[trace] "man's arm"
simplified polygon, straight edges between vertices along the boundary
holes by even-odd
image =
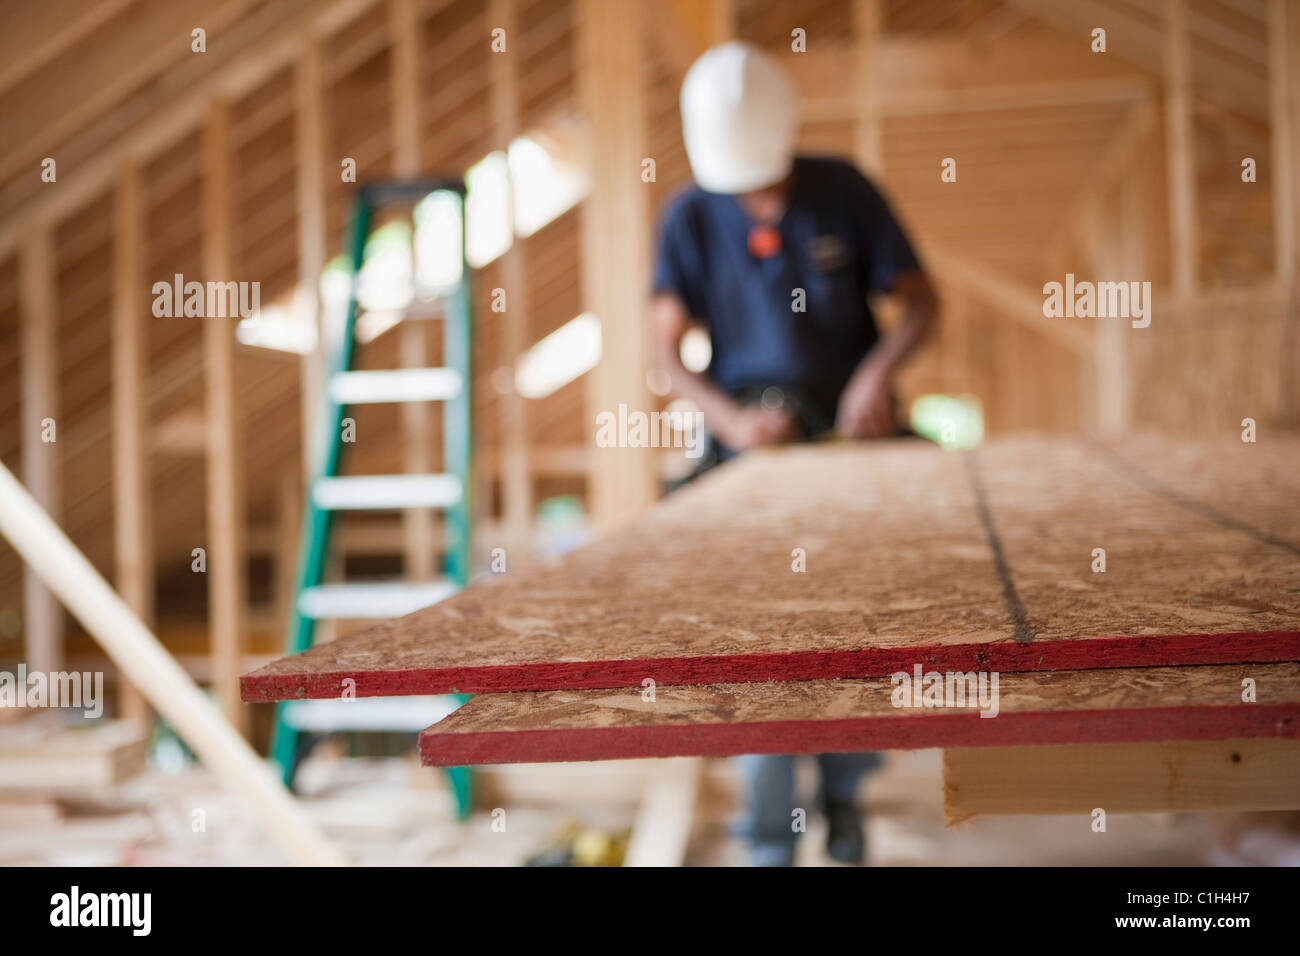
[[[901,365],[931,331],[936,323],[939,309],[938,297],[924,272],[918,269],[903,273],[898,276],[891,291],[903,299],[903,316],[897,328],[879,341],[858,366],[841,397],[837,414],[836,429],[842,435],[855,438],[878,437],[892,434],[895,429],[892,402],[892,379]]]
[[[794,437],[795,425],[792,418],[782,410],[740,406],[705,376],[686,370],[680,359],[681,341],[693,323],[687,309],[678,296],[668,292],[661,292],[652,300],[652,318],[657,366],[669,375],[673,394],[692,401],[703,411],[705,419],[723,444],[736,451],[756,445],[780,442]]]

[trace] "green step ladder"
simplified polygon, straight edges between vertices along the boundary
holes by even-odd
[[[327,370],[319,424],[318,458],[309,492],[305,497],[297,579],[286,644],[286,654],[299,653],[312,645],[317,620],[329,619],[393,618],[434,603],[466,586],[470,570],[470,368],[471,322],[468,265],[465,260],[465,185],[457,179],[369,183],[358,188],[345,252],[352,268],[349,299],[340,337],[324,343]],[[443,367],[370,371],[354,370],[359,282],[375,210],[385,206],[415,206],[429,196],[441,193],[454,197],[458,216],[460,271],[455,282],[439,287],[444,336]],[[444,575],[436,581],[323,583],[335,511],[408,508],[438,508],[445,516]],[[425,475],[339,476],[344,422],[348,406],[365,403],[398,403],[416,401],[443,404],[444,472]],[[278,702],[271,736],[271,755],[289,788],[304,750],[301,731],[293,725],[289,708],[314,702]],[[472,780],[468,766],[447,769],[460,819],[469,816],[472,798]],[[366,702],[360,698],[337,707],[359,707]]]

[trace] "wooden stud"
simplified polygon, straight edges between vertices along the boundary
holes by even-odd
[[[854,27],[854,71],[857,106],[855,118],[855,158],[862,169],[869,175],[878,175],[882,171],[883,161],[882,128],[877,56],[882,28],[882,16],[880,0],[855,0],[853,7]]]
[[[43,508],[57,520],[61,503],[61,490],[58,436],[57,298],[53,241],[48,229],[37,229],[27,237],[20,263],[21,327],[22,474],[25,485]],[[60,670],[63,657],[63,613],[51,593],[28,566],[23,571],[24,616],[24,654],[29,670],[49,672]],[[55,441],[45,442],[46,422],[53,423]]]
[[[1176,294],[1191,295],[1198,285],[1198,235],[1197,231],[1193,94],[1185,0],[1165,0],[1165,48],[1164,52],[1166,148],[1168,170],[1170,247],[1172,251],[1172,284]]]
[[[646,382],[649,346],[646,320],[649,236],[651,232],[648,185],[640,180],[645,156],[644,34],[644,3],[610,4],[601,0],[581,0],[577,3],[580,98],[585,107],[590,132],[591,190],[582,207],[583,290],[586,307],[600,319],[603,351],[598,366],[586,375],[586,410],[584,428],[594,434],[594,418],[602,412],[617,414],[620,403],[631,410],[649,411],[650,398]],[[587,490],[588,510],[596,526],[606,528],[628,521],[656,498],[654,458],[645,448],[597,448],[591,456]]]
[[[390,90],[394,175],[399,178],[412,178],[419,175],[421,168],[419,141],[419,49],[420,21],[414,0],[389,0],[389,25],[392,47]],[[434,575],[434,516],[430,509],[408,509],[402,514],[406,575],[413,580],[430,580]],[[404,468],[409,473],[427,473],[431,463],[430,411],[426,403],[410,402],[401,407]],[[401,327],[401,365],[408,368],[427,366],[427,323],[406,319]]]
[[[274,539],[271,556],[275,571],[273,600],[277,625],[288,627],[293,611],[293,603],[296,591],[302,506],[296,469],[285,468],[279,483]]]
[[[735,35],[735,0],[666,0],[655,5],[655,15],[649,18],[647,25],[659,55],[678,84],[697,57],[711,46],[733,39]]]
[[[315,477],[319,439],[318,411],[324,387],[326,345],[325,332],[321,325],[320,284],[326,262],[325,189],[326,135],[321,40],[309,36],[296,63],[294,79],[297,169],[297,212],[299,280],[295,295],[295,306],[301,320],[316,329],[317,342],[313,351],[301,359],[300,388],[303,470],[307,482]]]
[[[145,319],[147,307],[141,292],[144,275],[144,206],[140,168],[129,162],[120,171],[115,197],[114,270],[112,358],[115,550],[118,589],[128,605],[149,627],[154,615],[154,567],[149,499],[150,489],[149,447],[146,438],[148,379],[149,374]],[[147,704],[138,689],[124,683],[121,703],[123,716],[143,722],[148,719]]]
[[[1300,81],[1300,65],[1293,61],[1294,52],[1286,0],[1271,0],[1269,11],[1269,48],[1270,116],[1272,148],[1272,189],[1274,232],[1275,274],[1280,288],[1289,293],[1296,276],[1297,235],[1296,180],[1300,173],[1296,168],[1297,153],[1294,140],[1298,133],[1293,127],[1293,99],[1300,99],[1293,89]]]
[[[216,693],[226,717],[238,729],[246,728],[249,712],[239,702],[238,679],[245,629],[245,575],[243,491],[235,362],[234,326],[239,319],[208,316],[203,321],[208,433],[207,468],[207,556],[209,604]],[[209,107],[203,135],[203,281],[230,281],[234,278],[229,104],[215,100]]]
[[[533,495],[527,401],[513,386],[498,402],[502,439],[501,459],[505,544],[511,552],[520,555],[528,554],[533,514]],[[519,51],[517,31],[518,15],[516,0],[493,0],[488,10],[491,26],[506,30],[507,46],[505,53],[493,52],[490,57],[493,140],[498,148],[506,149],[519,132]],[[523,243],[515,239],[500,261],[500,275],[506,297],[506,310],[503,314],[502,362],[513,370],[530,344],[527,340],[530,310],[526,250]],[[514,183],[511,177],[508,198],[508,216],[513,231],[515,223]]]

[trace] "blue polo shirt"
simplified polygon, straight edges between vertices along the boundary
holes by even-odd
[[[662,213],[653,286],[654,293],[674,292],[710,333],[713,352],[707,375],[726,392],[776,385],[801,389],[831,414],[848,379],[879,337],[867,293],[890,291],[899,275],[919,268],[918,260],[904,232],[881,194],[852,164],[832,157],[797,157],[787,207],[778,225],[781,251],[768,259],[757,258],[749,249],[749,233],[754,224],[734,196],[710,193],[693,186],[672,199]]]

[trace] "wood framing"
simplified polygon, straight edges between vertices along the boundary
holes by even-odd
[[[208,316],[200,320],[203,324],[208,439],[206,463],[207,536],[206,541],[209,606],[217,697],[226,716],[237,729],[247,727],[248,710],[239,703],[238,678],[244,639],[246,603],[241,436],[235,377],[235,327],[240,317]],[[216,100],[209,109],[203,133],[203,281],[230,282],[236,278],[233,257],[233,198],[231,194],[230,105]]]
[[[586,411],[583,430],[594,438],[595,417],[602,412],[617,414],[619,405],[649,413],[651,403],[645,377],[649,367],[649,342],[646,322],[650,223],[648,184],[642,181],[645,154],[644,4],[617,5],[597,0],[577,0],[580,95],[590,129],[591,190],[582,207],[583,296],[585,307],[600,319],[602,339],[600,363],[586,375]],[[587,479],[588,510],[597,526],[608,528],[622,523],[641,512],[656,496],[654,461],[649,448],[593,448]]]
[[[1297,586],[1300,518],[1288,504],[1298,495],[1294,439],[1244,445],[1235,437],[1213,447],[1145,437],[1106,446],[1075,440],[1003,439],[972,453],[954,453],[922,440],[812,446],[751,453],[714,471],[646,512],[637,523],[548,564],[520,569],[420,611],[275,663],[243,678],[245,700],[338,696],[347,677],[361,696],[634,686],[648,677],[661,684],[874,676],[910,669],[917,661],[944,669],[1035,670],[1300,659],[1300,611],[1279,597]]]
[[[299,280],[294,303],[301,321],[316,330],[317,342],[313,351],[301,358],[300,379],[300,416],[304,479],[308,482],[314,479],[320,438],[317,418],[324,387],[326,345],[321,324],[320,285],[327,258],[325,170],[326,162],[326,136],[321,39],[308,36],[294,67],[297,230]]]
[[[1272,175],[1275,273],[1280,289],[1290,291],[1295,280],[1297,265],[1297,178],[1300,174],[1295,166],[1300,159],[1295,140],[1300,134],[1294,127],[1296,104],[1300,99],[1294,88],[1300,84],[1300,63],[1296,62],[1298,44],[1294,41],[1295,27],[1292,20],[1300,16],[1300,12],[1283,0],[1269,0],[1269,49],[1270,117],[1273,174]]]
[[[857,105],[855,120],[855,157],[862,169],[870,175],[880,175],[883,161],[882,129],[877,55],[882,29],[882,16],[880,0],[853,0],[854,44],[854,74]]]
[[[502,443],[500,472],[505,543],[511,554],[521,557],[529,553],[531,526],[534,511],[527,401],[514,386],[500,400]],[[493,52],[489,59],[493,141],[497,149],[508,150],[512,140],[519,134],[519,71],[520,45],[517,33],[518,13],[516,0],[491,0],[488,16],[493,29],[504,29],[507,41],[505,52]],[[515,191],[512,177],[507,195],[508,220],[512,231],[512,244],[500,259],[499,265],[506,310],[500,315],[503,365],[514,370],[528,347],[529,311],[529,287],[525,245],[515,237]]]
[[[1175,294],[1190,295],[1198,286],[1198,226],[1197,222],[1193,95],[1185,0],[1164,0],[1165,48],[1164,52],[1166,149],[1172,282]]]
[[[207,77],[112,144],[83,168],[75,179],[35,200],[25,212],[0,226],[0,254],[11,250],[36,224],[49,224],[101,194],[111,183],[122,162],[133,158],[144,162],[188,133],[202,127],[209,102],[215,98],[231,101],[251,91],[295,58],[301,49],[303,32],[316,37],[326,35],[372,7],[379,0],[336,0],[319,8],[308,8],[282,24],[257,45],[249,48],[232,61],[230,67]]]
[[[1093,346],[1091,335],[1079,326],[1062,320],[1046,318],[1043,314],[1043,299],[1040,291],[999,273],[985,265],[955,255],[940,247],[926,245],[923,256],[938,282],[951,284],[970,296],[997,310],[999,317],[1018,323],[1083,356],[1092,356]]]
[[[59,427],[57,347],[59,318],[57,311],[56,268],[52,235],[46,228],[32,231],[23,246],[19,269],[21,306],[20,329],[21,344],[22,472],[24,483],[43,508],[56,517],[60,513],[61,491],[58,434]],[[24,655],[29,669],[49,672],[61,669],[64,633],[62,612],[53,596],[29,567],[23,570]]]
[[[641,688],[480,695],[420,735],[421,760],[432,765],[590,760],[677,756],[725,756],[749,753],[816,753],[940,747],[975,747],[1240,738],[1300,738],[1300,663],[1154,668],[1002,674],[994,686],[991,674],[928,672],[935,674],[934,706],[924,705],[925,669],[904,670],[908,684],[891,678],[654,687],[653,698]],[[1243,681],[1253,681],[1255,702],[1243,702]],[[1300,764],[1293,760],[1288,774],[1300,784]],[[1021,759],[1027,768],[1038,765],[1031,755]]]
[[[390,86],[390,122],[393,133],[393,172],[399,178],[414,178],[421,173],[419,86],[419,18],[415,0],[388,0],[388,23],[392,48]],[[402,517],[406,576],[413,580],[427,581],[434,577],[434,514],[429,508],[413,508],[404,510]],[[430,410],[426,402],[406,402],[401,407],[404,471],[409,474],[424,474],[431,470]],[[428,365],[427,322],[407,319],[401,326],[401,366],[407,368],[420,368]]]
[[[945,812],[950,825],[982,815],[1033,814],[1074,814],[1092,816],[1098,808],[1110,813],[1209,811],[1300,810],[1300,740],[1276,738],[1194,740],[1175,739],[1137,743],[1074,744],[1027,747],[958,748],[945,750],[943,760]]]
[[[112,357],[114,532],[117,586],[127,604],[147,625],[153,620],[155,575],[149,502],[150,480],[150,448],[146,432],[149,369],[145,321],[149,309],[145,300],[143,190],[139,166],[129,162],[120,171],[115,196],[114,235],[114,272]],[[122,715],[139,721],[148,718],[144,699],[138,690],[128,685],[120,687]]]
[[[242,798],[264,825],[268,838],[283,848],[293,862],[305,865],[340,865],[345,861],[267,768],[264,762],[218,711],[145,626],[5,467],[0,463],[0,498],[7,506],[0,509],[0,532],[38,576],[49,585],[131,682],[145,693],[149,700],[221,782]]]

